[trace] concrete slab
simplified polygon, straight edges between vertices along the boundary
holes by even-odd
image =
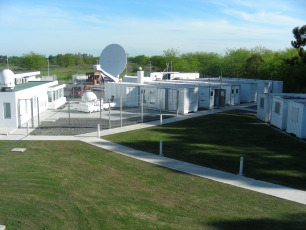
[[[14,148],[10,151],[13,152],[25,152],[26,150],[26,148]]]

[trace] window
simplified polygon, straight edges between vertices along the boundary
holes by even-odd
[[[150,91],[150,104],[155,104],[155,91]]]
[[[213,91],[211,91],[211,96],[213,96]]]
[[[48,102],[52,102],[52,91],[48,91]]]
[[[7,119],[11,119],[11,107],[10,103],[4,103],[4,118]]]
[[[240,90],[236,89],[236,93],[240,92],[238,91]]]
[[[234,94],[234,89],[232,89],[232,94]]]
[[[260,98],[260,108],[263,109],[264,109],[264,98]]]
[[[281,105],[280,102],[275,102],[275,112],[276,114],[280,114],[280,109]]]

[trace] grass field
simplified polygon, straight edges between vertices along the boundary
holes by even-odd
[[[11,148],[0,151],[0,224],[5,224],[8,230],[18,229],[185,229],[303,229],[306,225],[306,206],[201,178],[159,167],[104,150],[81,142],[54,141],[21,141],[13,147],[25,147],[27,152],[21,153],[9,152]],[[0,150],[12,142],[0,141]]]
[[[257,121],[254,116],[225,112],[201,117],[161,126],[144,129],[103,137],[108,140],[141,150],[156,154],[159,154],[159,141],[163,139],[163,154],[167,157],[173,158],[237,174],[239,171],[240,156],[244,156],[244,175],[252,178],[270,182],[304,190],[306,190],[306,144],[300,142],[269,127],[264,124]]]

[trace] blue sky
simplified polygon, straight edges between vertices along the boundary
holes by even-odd
[[[143,54],[148,56],[157,55],[162,55],[164,50],[171,48],[176,49],[182,53],[199,51],[208,52],[224,53],[226,49],[247,48],[253,48],[258,45],[274,50],[282,50],[291,47],[290,42],[293,38],[292,29],[297,26],[302,26],[306,24],[306,0],[87,0],[81,1],[73,0],[0,0],[0,55],[19,56],[32,51],[44,55],[64,53],[89,53],[98,57],[105,46],[114,43],[120,44],[130,56],[134,56]]]

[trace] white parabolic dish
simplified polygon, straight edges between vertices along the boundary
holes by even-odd
[[[127,63],[127,56],[125,50],[120,45],[116,44],[112,44],[105,47],[100,56],[99,63],[102,69],[114,76],[120,75],[125,68]]]

